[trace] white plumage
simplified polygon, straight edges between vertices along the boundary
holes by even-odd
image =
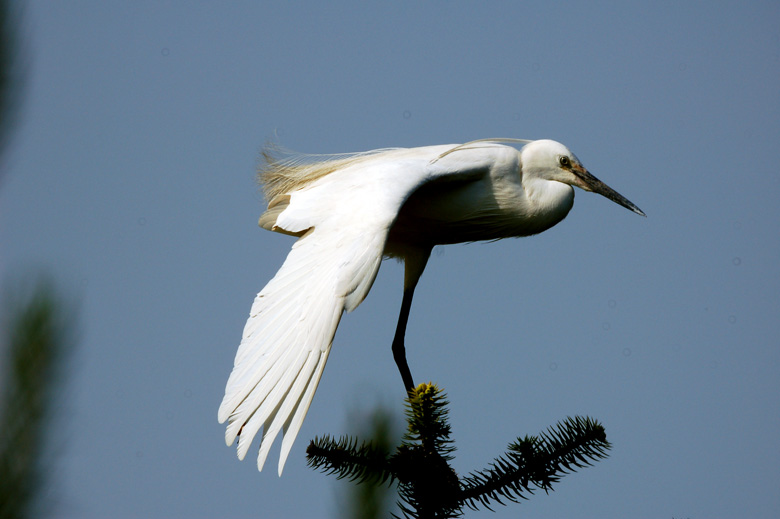
[[[596,192],[644,216],[636,206],[589,174],[567,147],[553,141],[523,141],[496,138],[463,144],[387,150],[331,157],[299,156],[280,161],[266,155],[268,163],[261,177],[270,206],[260,220],[261,227],[299,237],[280,270],[255,298],[217,416],[221,424],[227,420],[226,441],[230,446],[238,436],[238,458],[243,459],[257,433],[263,428],[257,466],[261,471],[275,437],[283,430],[279,476],[317,388],[342,314],[354,310],[367,295],[384,257],[397,257],[406,263],[404,299],[393,348],[406,388],[414,385],[404,355],[403,338],[414,289],[434,245],[529,235],[541,232],[561,221],[573,206],[573,186]],[[526,143],[520,151],[499,142]]]

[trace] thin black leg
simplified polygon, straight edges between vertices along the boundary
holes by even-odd
[[[393,355],[401,375],[406,390],[409,391],[415,387],[411,373],[406,358],[404,339],[414,291],[414,285],[410,288],[405,288],[403,296],[402,303],[392,347]]]
[[[404,280],[404,289],[400,313],[392,346],[393,356],[401,375],[406,391],[414,389],[415,385],[406,359],[405,344],[405,334],[415,288],[424,270],[431,252],[431,247],[413,248],[409,247],[404,256],[405,275]]]

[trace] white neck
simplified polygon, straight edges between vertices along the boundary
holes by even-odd
[[[525,203],[524,211],[527,216],[533,216],[533,229],[528,229],[534,234],[546,230],[563,220],[571,209],[574,201],[574,190],[570,185],[555,181],[537,178],[530,178],[526,177],[523,182],[525,190]]]

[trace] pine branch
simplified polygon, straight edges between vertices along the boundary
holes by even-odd
[[[326,435],[321,439],[316,437],[307,448],[307,463],[311,467],[329,474],[335,474],[338,479],[346,478],[357,483],[370,482],[378,484],[393,478],[387,458],[388,454],[387,448],[382,446],[378,447],[370,442],[364,442],[358,447],[358,439],[343,435],[337,442]]]
[[[419,384],[415,389],[409,392],[406,411],[408,428],[396,453],[390,460],[393,473],[399,481],[400,508],[406,517],[455,517],[462,506],[457,499],[459,491],[459,482],[457,474],[449,465],[455,448],[450,437],[451,429],[448,419],[448,401],[443,393],[435,384]]]
[[[455,449],[448,420],[448,403],[443,392],[433,384],[422,384],[410,391],[406,401],[408,428],[394,454],[390,456],[387,448],[378,449],[366,441],[359,446],[356,438],[343,437],[336,442],[328,437],[313,440],[307,451],[309,465],[327,473],[359,482],[397,480],[400,499],[399,506],[405,517],[425,519],[459,517],[464,505],[474,509],[481,505],[491,510],[490,505],[495,502],[503,505],[505,501],[519,502],[540,489],[549,492],[562,476],[606,457],[610,447],[603,428],[597,421],[587,417],[568,418],[536,436],[525,436],[510,444],[507,453],[493,461],[488,469],[472,473],[461,480],[449,464]]]
[[[448,419],[448,402],[444,394],[436,385],[430,383],[420,385],[408,394],[406,413],[409,427],[403,439],[402,445],[418,445],[428,452],[440,452],[448,461],[452,459],[450,455],[455,449],[450,438],[451,429]]]
[[[478,503],[492,510],[489,502],[494,501],[503,505],[503,499],[515,502],[528,497],[524,494],[534,495],[534,487],[548,492],[552,487],[565,474],[590,465],[595,461],[605,458],[610,447],[602,425],[590,418],[575,417],[567,419],[537,436],[527,436],[509,445],[508,453],[492,462],[490,469],[471,474],[463,479],[461,496],[466,505],[475,510]]]

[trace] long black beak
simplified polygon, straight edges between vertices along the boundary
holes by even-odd
[[[598,179],[583,168],[576,167],[571,170],[575,175],[578,181],[575,185],[587,191],[590,191],[601,195],[626,208],[642,216],[647,215],[634,204]]]

